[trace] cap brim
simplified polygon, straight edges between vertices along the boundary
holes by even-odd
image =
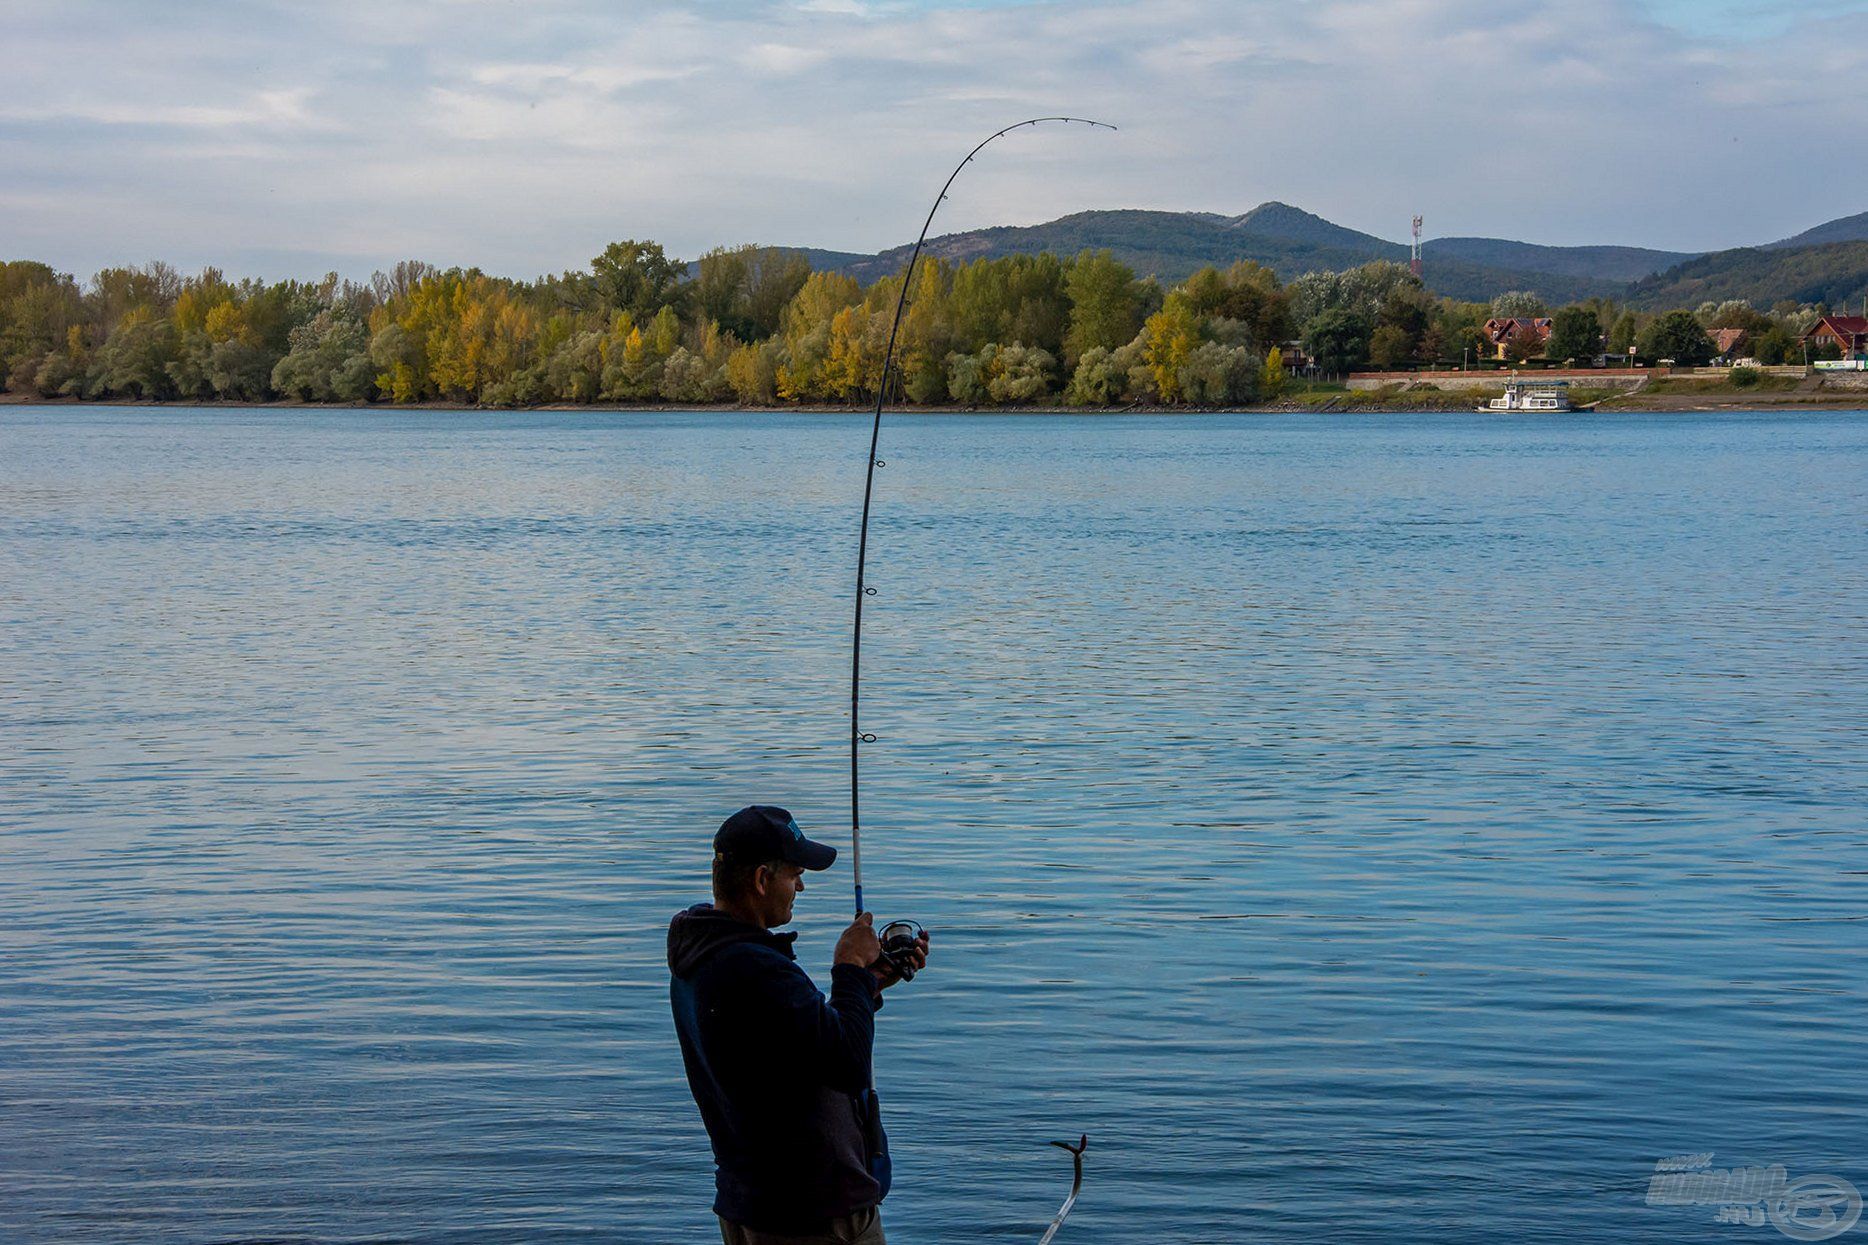
[[[835,863],[838,853],[835,847],[804,838],[792,841],[787,857],[791,862],[811,871],[820,871],[828,869]]]

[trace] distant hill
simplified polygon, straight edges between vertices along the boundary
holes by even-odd
[[[1304,247],[1372,253],[1385,258],[1405,257],[1407,247],[1338,225],[1321,217],[1280,202],[1270,201],[1226,222],[1239,232]]]
[[[1766,307],[1781,301],[1855,303],[1868,293],[1868,213],[1826,223],[1779,243],[1703,254],[1617,246],[1547,246],[1505,239],[1454,237],[1424,244],[1424,282],[1436,294],[1483,302],[1505,290],[1532,290],[1553,306],[1602,295],[1651,309],[1697,306],[1701,301],[1743,298]],[[1285,281],[1314,270],[1340,271],[1376,260],[1406,262],[1406,246],[1345,227],[1285,203],[1268,202],[1240,215],[1134,210],[1084,211],[1036,226],[987,228],[930,238],[926,252],[958,263],[984,257],[1047,252],[1066,258],[1086,249],[1107,249],[1142,275],[1175,284],[1207,264],[1223,268],[1241,259],[1271,267]],[[900,271],[912,249],[904,245],[875,255],[805,249],[815,268],[849,272],[865,282]]]
[[[1289,205],[1273,202],[1233,218],[1211,213],[1129,210],[1084,211],[1036,226],[988,228],[930,238],[925,253],[960,263],[984,257],[1047,252],[1068,258],[1085,249],[1106,249],[1141,274],[1174,284],[1206,265],[1224,267],[1243,259],[1265,264],[1285,280],[1316,270],[1342,270],[1377,260],[1406,261],[1407,247],[1338,225]],[[1506,289],[1532,289],[1554,304],[1590,297],[1620,295],[1630,277],[1654,271],[1672,256],[1628,248],[1561,248],[1502,242],[1488,244],[1496,248],[1515,248],[1542,267],[1493,260],[1469,244],[1486,240],[1455,240],[1453,251],[1431,258],[1423,276],[1430,290],[1452,297],[1482,301]],[[904,245],[873,256],[858,257],[836,252],[810,252],[814,265],[847,272],[866,282],[901,270],[912,248]],[[1463,245],[1476,252],[1470,257],[1455,253]]]
[[[1814,227],[1794,236],[1768,245],[1767,249],[1788,249],[1835,243],[1868,241],[1868,212],[1838,219]]]
[[[1648,310],[1695,307],[1703,302],[1744,299],[1763,309],[1785,300],[1801,303],[1858,304],[1868,293],[1868,242],[1856,241],[1795,248],[1743,248],[1707,254],[1633,284],[1626,293],[1629,303]]]
[[[1695,253],[1670,252],[1631,247],[1607,246],[1553,247],[1499,239],[1454,237],[1429,241],[1422,249],[1427,260],[1454,259],[1497,269],[1549,273],[1589,279],[1632,282],[1695,258]]]

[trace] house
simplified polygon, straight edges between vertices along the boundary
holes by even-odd
[[[1822,318],[1800,339],[1805,346],[1814,347],[1832,344],[1841,350],[1844,359],[1868,358],[1868,316],[1829,315]]]
[[[1513,344],[1519,342],[1536,347],[1531,354],[1541,353],[1541,348],[1551,338],[1553,320],[1543,317],[1490,318],[1484,325],[1483,331],[1496,359],[1504,360],[1510,357]]]
[[[1714,345],[1714,363],[1729,362],[1739,357],[1749,342],[1749,332],[1742,328],[1709,329],[1708,334]]]
[[[1302,341],[1286,341],[1278,344],[1283,366],[1288,375],[1295,377],[1307,374],[1314,369],[1314,360],[1307,356]]]

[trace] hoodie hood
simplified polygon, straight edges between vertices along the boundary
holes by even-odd
[[[725,947],[746,942],[756,943],[778,951],[789,959],[796,959],[793,944],[797,936],[794,931],[776,935],[718,910],[710,903],[698,903],[675,915],[669,926],[667,959],[670,970],[678,978],[691,978],[712,955]]]

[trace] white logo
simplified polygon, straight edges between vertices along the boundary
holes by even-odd
[[[1821,1241],[1837,1237],[1857,1224],[1863,1212],[1863,1197],[1852,1183],[1831,1175],[1808,1175],[1791,1182],[1783,1165],[1718,1169],[1711,1167],[1711,1152],[1665,1158],[1656,1163],[1646,1199],[1648,1205],[1718,1205],[1717,1222],[1762,1226],[1767,1222],[1795,1241]]]

